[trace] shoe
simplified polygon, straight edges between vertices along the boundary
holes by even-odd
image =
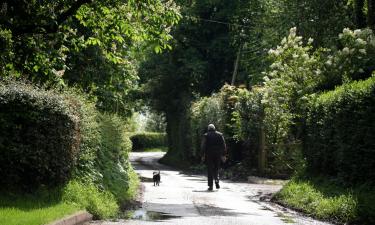
[[[216,188],[216,189],[220,189],[220,187],[219,182],[215,182]]]
[[[213,187],[210,186],[207,190],[209,191],[213,191]]]

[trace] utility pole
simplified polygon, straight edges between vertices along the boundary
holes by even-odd
[[[238,50],[236,59],[234,67],[234,69],[232,77],[231,85],[234,86],[235,84],[236,77],[237,75],[238,67],[241,55],[241,53],[243,45],[241,42]]]
[[[368,13],[367,11],[368,17],[368,26],[375,31],[375,0],[367,0],[367,5]]]

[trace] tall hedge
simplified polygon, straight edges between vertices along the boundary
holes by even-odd
[[[36,88],[30,85],[12,82],[3,83],[0,86],[0,184],[3,188],[8,186],[17,187],[36,187],[41,185],[54,186],[66,182],[69,178],[75,162],[78,149],[80,144],[78,117],[74,107],[74,102],[62,95],[60,95],[53,91],[48,91]]]
[[[339,178],[343,181],[349,183],[370,182],[375,183],[375,174],[373,170],[375,167],[375,76],[363,81],[358,81],[341,86],[332,91],[317,96],[311,103],[304,140],[304,153],[307,159],[308,169],[312,172],[319,173]]]

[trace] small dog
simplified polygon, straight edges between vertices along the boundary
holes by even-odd
[[[157,173],[156,171],[154,172],[153,173],[153,178],[154,186],[159,186],[160,180],[161,178],[160,173],[160,169]]]

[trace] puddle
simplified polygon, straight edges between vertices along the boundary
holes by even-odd
[[[139,210],[134,211],[133,216],[132,214],[131,219],[137,220],[148,221],[159,221],[172,219],[179,218],[182,216],[177,216],[166,213],[153,211],[147,211],[143,209],[139,209]]]
[[[283,222],[286,223],[296,223],[293,219],[293,218],[289,216],[282,213],[277,213],[277,217],[280,217]]]

